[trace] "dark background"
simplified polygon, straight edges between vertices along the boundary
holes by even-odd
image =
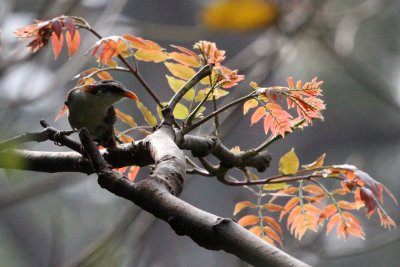
[[[173,1],[103,1],[99,0],[39,1],[0,1],[1,50],[0,64],[0,138],[5,139],[19,134],[40,130],[39,119],[47,119],[51,124],[67,92],[75,83],[70,79],[85,68],[96,65],[95,59],[83,55],[96,40],[86,32],[81,31],[83,43],[77,55],[69,60],[64,50],[59,60],[54,61],[50,47],[31,55],[12,35],[12,30],[32,23],[32,19],[48,19],[63,14],[82,16],[104,36],[128,33],[157,41],[164,47],[174,44],[190,47],[198,40],[216,41],[218,47],[227,51],[227,65],[248,76],[227,99],[248,92],[248,83],[253,80],[264,86],[285,85],[288,76],[308,81],[315,76],[324,81],[324,98],[328,107],[324,113],[325,121],[291,135],[270,147],[273,165],[263,176],[276,175],[278,158],[294,146],[302,163],[309,163],[323,153],[327,153],[327,164],[347,163],[356,165],[390,188],[396,196],[400,197],[400,122],[400,37],[399,2],[395,0],[341,1],[275,1],[281,13],[280,22],[242,32],[232,31],[214,31],[201,25],[201,10],[214,2],[189,0]],[[0,170],[0,266],[112,266],[247,266],[235,257],[224,252],[209,251],[199,247],[186,237],[179,237],[163,222],[99,188],[96,177],[73,173],[53,174]],[[334,232],[327,237],[322,228],[318,234],[307,233],[301,242],[286,234],[284,240],[284,251],[314,266],[399,266],[400,233],[398,229],[387,231],[380,227],[377,215],[367,221],[360,210],[358,217],[362,219],[367,235],[367,240],[351,238],[345,242],[337,239]],[[221,216],[231,217],[235,202],[253,197],[243,189],[227,187],[210,178],[188,176],[181,197],[197,207]],[[243,149],[254,147],[265,139],[260,126],[249,127],[249,116],[241,117],[241,109],[224,114],[222,137],[228,147],[239,145]],[[139,66],[142,74],[163,100],[167,100],[172,94],[165,80],[165,67],[143,63]],[[126,74],[114,75],[139,94],[143,102],[152,103],[135,80]],[[26,144],[25,148],[36,150],[65,150],[49,142],[42,144]],[[400,217],[399,209],[387,197],[386,206],[388,212],[397,223]],[[117,105],[127,113],[134,114],[138,110],[126,101]],[[65,118],[53,124],[60,129],[69,129]],[[134,117],[140,122],[140,114]]]

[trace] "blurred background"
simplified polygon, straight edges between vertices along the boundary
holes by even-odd
[[[81,31],[83,41],[77,55],[69,59],[65,50],[56,62],[50,47],[32,55],[26,47],[27,42],[20,42],[11,35],[13,30],[33,23],[33,19],[45,20],[62,14],[82,16],[103,36],[129,34],[153,40],[167,48],[171,44],[190,47],[199,40],[215,41],[219,49],[227,50],[226,65],[248,76],[223,102],[249,92],[248,83],[253,80],[262,86],[285,85],[287,76],[308,81],[315,76],[324,81],[324,98],[328,107],[324,113],[325,121],[291,135],[269,147],[273,160],[271,168],[262,177],[277,174],[277,160],[293,146],[303,163],[309,163],[323,153],[327,153],[327,164],[354,164],[388,187],[400,199],[400,21],[399,16],[400,2],[396,0],[336,1],[291,0],[287,1],[239,0],[213,1],[187,0],[166,1],[88,0],[2,0],[0,4],[1,49],[0,57],[0,140],[24,133],[42,130],[38,120],[45,119],[60,129],[70,129],[65,118],[53,123],[55,116],[63,104],[66,93],[76,82],[71,78],[84,69],[97,64],[94,59],[84,54],[97,40],[88,33]],[[118,198],[99,188],[96,177],[73,173],[48,174],[28,172],[0,170],[0,266],[248,266],[237,258],[224,252],[209,251],[199,247],[188,238],[177,236],[166,223],[159,221],[126,201]],[[300,243],[285,232],[283,249],[290,254],[314,266],[399,266],[400,230],[387,231],[381,228],[376,214],[368,222],[361,210],[358,217],[362,219],[367,235],[367,240],[350,238],[345,242],[333,233],[327,236],[322,229],[319,233],[307,233]],[[252,197],[245,189],[228,187],[210,178],[188,176],[181,198],[197,207],[220,216],[230,217],[235,203]],[[238,144],[244,151],[264,141],[265,136],[259,126],[250,127],[249,116],[242,117],[240,108],[223,114],[222,139],[229,148]],[[172,95],[165,78],[166,69],[156,64],[139,63],[140,72],[164,102]],[[126,74],[115,74],[115,78],[121,80],[155,111],[155,105],[133,78]],[[47,142],[26,144],[22,147],[34,150],[63,151],[67,150]],[[386,209],[395,221],[399,224],[400,209],[387,198]],[[135,114],[137,108],[127,102],[117,104],[126,113]],[[133,116],[140,122],[141,116]],[[145,171],[138,175],[144,177]]]

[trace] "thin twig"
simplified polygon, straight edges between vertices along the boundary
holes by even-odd
[[[143,87],[150,95],[161,109],[164,106],[162,105],[160,100],[147,83],[139,73],[136,68],[133,67],[124,57],[119,54],[118,53],[118,57],[135,77]],[[102,39],[103,37],[86,22],[84,26],[83,24],[82,26],[96,36],[97,38]]]
[[[186,134],[193,130],[199,126],[203,124],[212,118],[216,116],[227,109],[251,98],[254,97],[254,92],[251,92],[251,93],[245,96],[235,100],[231,102],[217,110],[209,114],[203,118],[189,126],[186,127],[182,129],[182,133],[185,134]]]

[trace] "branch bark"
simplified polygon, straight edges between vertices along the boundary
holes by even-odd
[[[178,235],[186,235],[202,247],[213,250],[224,250],[229,253],[233,254],[255,266],[308,266],[308,265],[292,257],[280,250],[270,245],[234,222],[230,219],[219,217],[196,208],[176,197],[181,193],[186,166],[184,154],[175,144],[173,130],[167,126],[163,126],[154,133],[146,138],[146,144],[155,163],[154,171],[147,178],[136,184],[132,183],[119,173],[112,170],[110,166],[104,159],[88,133],[84,128],[80,133],[81,142],[87,152],[94,169],[98,175],[98,180],[101,187],[119,196],[131,201],[152,214],[168,223]]]

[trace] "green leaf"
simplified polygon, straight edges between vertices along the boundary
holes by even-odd
[[[182,79],[187,80],[191,79],[196,73],[193,69],[185,65],[179,64],[180,63],[175,63],[165,62],[164,64],[173,75],[177,77]]]
[[[267,184],[263,185],[263,189],[269,191],[273,191],[283,189],[288,187],[289,185],[287,183],[283,182],[281,183],[275,183]]]
[[[189,114],[189,111],[187,107],[180,103],[177,103],[173,112],[174,117],[181,120],[186,119],[186,118]]]
[[[186,119],[189,114],[189,111],[187,107],[180,103],[177,103],[173,112],[174,117],[181,120]],[[162,117],[163,119],[161,109],[158,105],[157,107],[157,112],[159,116],[162,120]],[[160,103],[164,106],[168,104],[167,102],[162,102],[164,103]]]
[[[157,125],[157,121],[156,117],[152,114],[150,110],[139,101],[135,101],[137,105],[137,107],[141,112],[145,120],[150,126],[154,127]]]
[[[176,93],[186,84],[186,81],[180,79],[167,75],[166,76],[167,80],[169,85],[172,90]],[[195,93],[194,89],[192,88],[182,97],[185,99],[189,101],[191,101],[194,99]]]
[[[281,158],[279,162],[279,171],[283,174],[289,175],[290,174],[294,174],[298,171],[299,167],[299,160],[294,150],[294,148],[293,147],[290,151],[283,156]]]

